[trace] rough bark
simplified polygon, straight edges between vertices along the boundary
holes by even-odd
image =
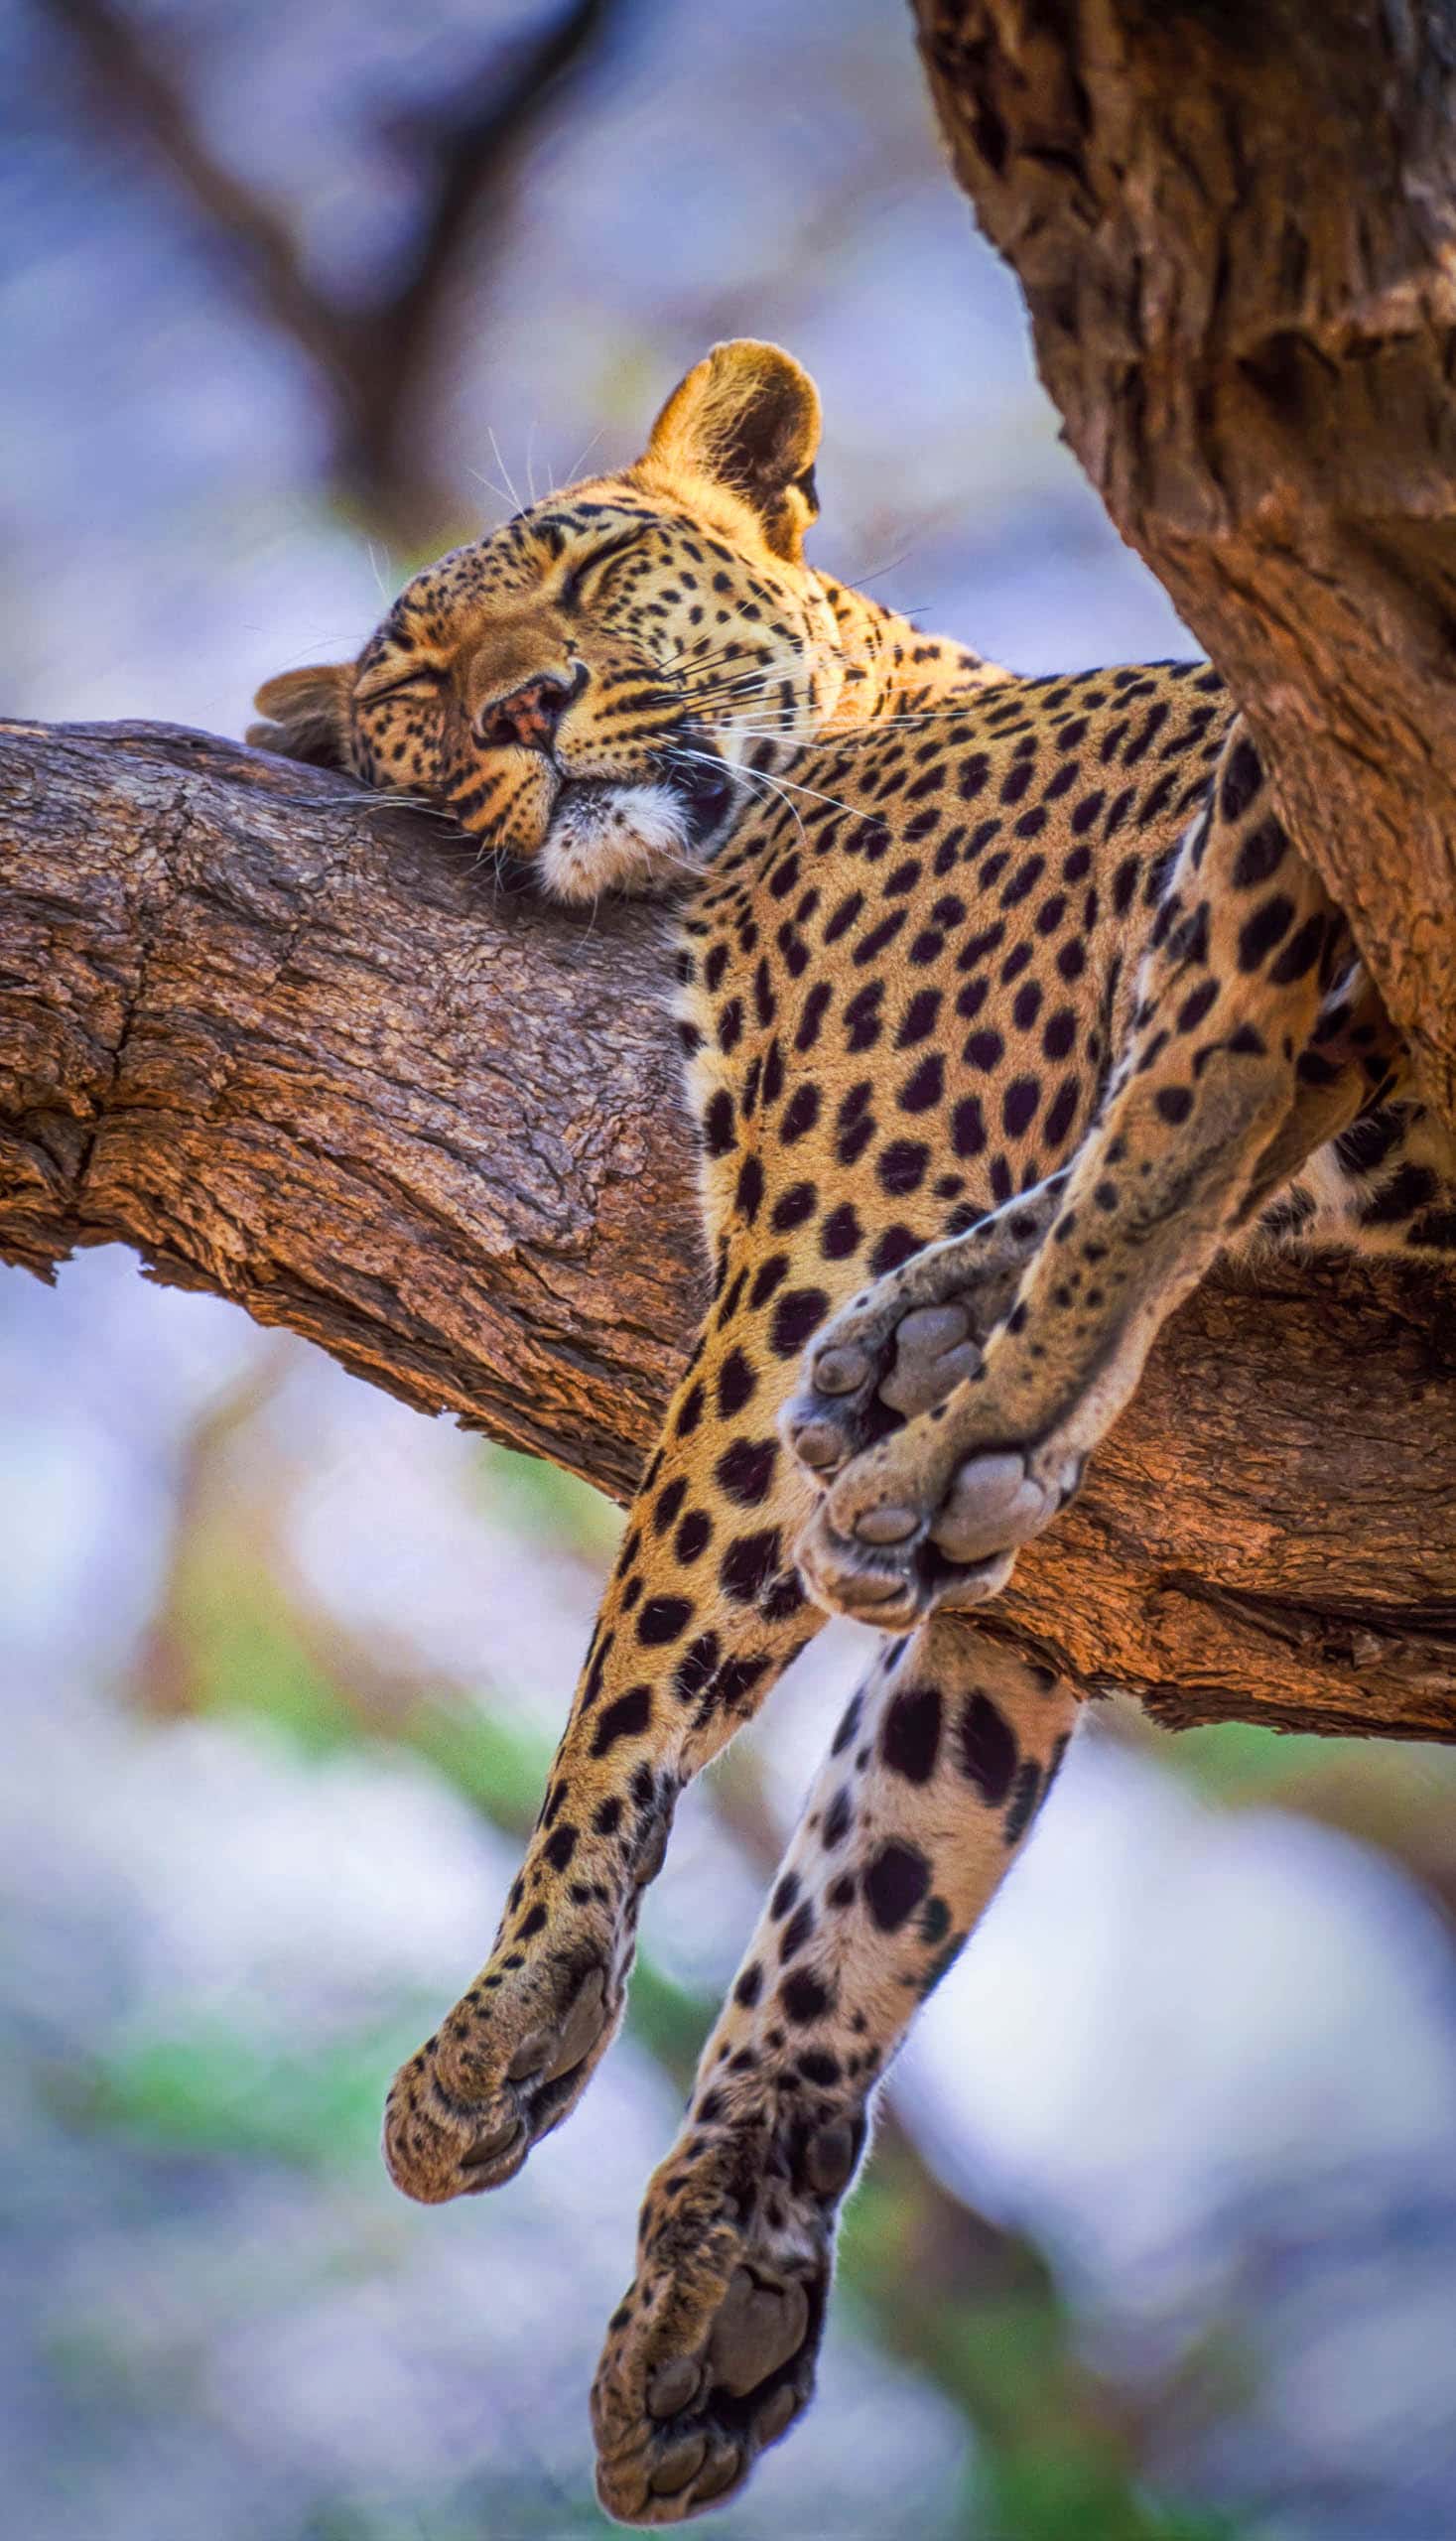
[[[1122,533],[1144,556],[1251,715],[1270,757],[1294,835],[1347,911],[1391,1011],[1424,1056],[1432,1098],[1456,1114],[1456,14],[1444,0],[914,0],[933,92],[963,186],[1025,292],[1040,370],[1072,444]]]
[[[216,1290],[430,1411],[448,1410],[626,1494],[647,1448],[701,1303],[691,1153],[667,1012],[668,927],[651,909],[605,905],[591,922],[500,891],[457,836],[336,779],[168,727],[47,728],[0,726],[0,1253],[48,1276],[76,1246],[123,1241],[167,1280]],[[1095,1688],[1125,1683],[1174,1723],[1241,1716],[1285,1726],[1456,1739],[1456,1360],[1447,1289],[1405,1268],[1220,1276],[1179,1315],[1074,1512],[1023,1559],[997,1625],[1054,1656]]]

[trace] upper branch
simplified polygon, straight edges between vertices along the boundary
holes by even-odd
[[[1118,526],[1156,573],[1257,726],[1298,842],[1346,909],[1391,1012],[1425,1059],[1430,1096],[1456,1119],[1456,32],[1445,0],[914,0],[935,100],[981,223],[1022,282],[1042,375],[1078,454]]]
[[[165,1278],[233,1297],[264,1323],[287,1325],[426,1410],[452,1410],[624,1495],[634,1482],[703,1302],[691,1146],[668,1008],[669,931],[659,910],[606,903],[589,922],[493,884],[464,840],[337,779],[168,727],[58,728],[0,726],[0,1255],[47,1275],[78,1245],[127,1242]],[[1045,1543],[1029,1549],[989,1620],[1098,1687],[1125,1682],[1169,1720],[1250,1716],[1282,1725],[1456,1738],[1456,1429],[1438,1317],[1420,1272],[1348,1269],[1215,1280],[1175,1320],[1080,1501]]]

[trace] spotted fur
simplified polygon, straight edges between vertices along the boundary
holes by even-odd
[[[704,2061],[683,2134],[647,2192],[634,2285],[612,2321],[593,2399],[603,2502],[626,2521],[671,2523],[728,2494],[810,2396],[839,2206],[861,2155],[872,2094],[914,2012],[981,1915],[1048,1794],[1076,1716],[1071,1690],[992,1640],[969,1612],[1004,1583],[1018,1546],[1053,1519],[1133,1387],[1156,1329],[1222,1247],[1316,1244],[1456,1253],[1456,1170],[1331,903],[1284,834],[1263,770],[1214,672],[1197,661],[1015,679],[806,567],[819,403],[802,370],[770,345],[720,345],[673,393],[637,466],[550,498],[414,579],[353,664],[287,675],[263,690],[257,739],[435,802],[563,899],[683,885],[679,1020],[716,1290],[633,1507],[535,1830],[486,1967],[392,2087],[385,2152],[399,2186],[429,2202],[504,2184],[578,2099],[619,2021],[642,1889],[661,1866],[678,1793],[755,1709],[831,1608],[895,1632],[845,1715]]]

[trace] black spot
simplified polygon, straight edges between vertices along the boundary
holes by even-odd
[[[970,1159],[985,1150],[987,1136],[980,1098],[971,1096],[958,1103],[952,1116],[952,1141],[956,1155]]]
[[[1241,930],[1238,941],[1238,962],[1241,972],[1250,973],[1258,969],[1266,957],[1288,932],[1295,915],[1294,904],[1286,895],[1275,893],[1261,904]]]
[[[1193,1096],[1190,1090],[1181,1086],[1165,1086],[1158,1089],[1154,1098],[1155,1110],[1164,1122],[1176,1126],[1186,1121],[1193,1109]]]
[[[883,1190],[893,1196],[905,1196],[917,1189],[924,1179],[929,1159],[929,1150],[924,1143],[908,1140],[897,1140],[887,1143],[876,1160],[876,1176]]]
[[[821,1105],[820,1089],[814,1081],[805,1081],[797,1087],[784,1112],[780,1126],[779,1137],[784,1144],[794,1143],[808,1134],[818,1121]]]
[[[770,1915],[775,1920],[781,1920],[788,1915],[798,1900],[800,1885],[797,1875],[792,1871],[787,1871],[775,1887],[770,1903]]]
[[[863,966],[882,952],[900,931],[905,921],[906,912],[903,907],[892,911],[855,946],[852,958],[857,966]]]
[[[1013,1081],[1004,1094],[1002,1105],[1002,1117],[1005,1134],[1010,1137],[1023,1135],[1035,1117],[1040,1098],[1040,1085],[1034,1078],[1022,1077]]]
[[[780,1961],[785,1963],[798,1954],[812,1937],[816,1921],[812,1905],[806,1899],[795,1911],[785,1929],[780,1943]]]
[[[739,1975],[733,1987],[734,2000],[743,2008],[749,2009],[756,2005],[760,1998],[762,1989],[762,1970],[755,1961],[749,1964]]]
[[[705,1704],[715,1708],[746,1716],[751,1709],[747,1699],[769,1666],[767,1658],[740,1658],[726,1662],[716,1673]]]
[[[785,1291],[775,1309],[770,1332],[770,1345],[776,1355],[785,1358],[796,1355],[829,1313],[830,1300],[826,1292],[815,1287]]]
[[[900,1048],[910,1047],[926,1038],[934,1026],[942,1000],[939,990],[927,989],[916,993],[909,1002],[896,1038],[896,1046]]]
[[[1220,793],[1220,809],[1225,820],[1232,822],[1241,818],[1253,801],[1261,784],[1261,769],[1256,750],[1248,738],[1241,736],[1231,752],[1221,780]]]
[[[1305,977],[1321,959],[1325,947],[1326,927],[1324,917],[1317,915],[1306,920],[1284,947],[1270,968],[1269,977],[1272,983],[1281,986],[1290,985]]]
[[[1428,1168],[1407,1162],[1399,1168],[1382,1192],[1361,1209],[1361,1222],[1369,1227],[1393,1224],[1429,1204],[1435,1198],[1438,1187],[1436,1175]]]
[[[781,1564],[781,1541],[778,1530],[772,1529],[731,1540],[720,1566],[720,1582],[726,1594],[737,1604],[753,1604]]]
[[[771,1216],[771,1225],[775,1233],[791,1232],[811,1216],[817,1204],[818,1194],[816,1185],[808,1180],[793,1184],[775,1203]]]
[[[841,2078],[841,2068],[838,2060],[831,2052],[816,2049],[803,2052],[798,2061],[798,2071],[804,2079],[817,2087],[830,2088]]]
[[[1186,1033],[1196,1028],[1209,1012],[1221,992],[1217,979],[1209,979],[1192,991],[1180,1006],[1175,1019],[1177,1031]]]
[[[1448,1208],[1426,1211],[1416,1218],[1407,1229],[1405,1240],[1409,1246],[1441,1254],[1456,1253],[1456,1209]]]
[[[678,1638],[692,1617],[693,1607],[686,1598],[660,1595],[646,1600],[637,1616],[635,1628],[637,1641],[645,1646],[665,1646]]]
[[[851,1699],[832,1743],[831,1753],[836,1756],[842,1754],[852,1743],[857,1734],[862,1709],[862,1693],[857,1692]]]
[[[882,1028],[879,1009],[883,995],[883,981],[875,980],[865,985],[850,1001],[845,1009],[846,1045],[851,1054],[873,1047],[881,1036]]]
[[[1120,916],[1125,915],[1136,892],[1140,871],[1140,861],[1136,855],[1129,855],[1119,864],[1113,878],[1113,901],[1115,913]]]
[[[1068,1077],[1060,1086],[1045,1116],[1042,1135],[1046,1146],[1050,1151],[1060,1148],[1073,1127],[1080,1101],[1080,1090],[1076,1077]]]
[[[773,1255],[763,1262],[755,1272],[748,1298],[749,1307],[756,1311],[766,1304],[787,1274],[790,1267],[789,1258],[785,1255]]]
[[[844,1838],[852,1822],[853,1808],[849,1788],[842,1788],[833,1801],[825,1816],[822,1829],[822,1842],[825,1850],[834,1850]]]
[[[733,1204],[734,1209],[750,1226],[756,1218],[762,1199],[764,1180],[762,1166],[755,1154],[744,1157],[740,1169]]]
[[[598,1696],[607,1661],[614,1643],[614,1632],[608,1631],[602,1637],[590,1662],[578,1708],[584,1712],[592,1707]]]
[[[1000,896],[1000,906],[1005,909],[1018,904],[1027,896],[1045,870],[1045,858],[1039,854],[1034,854],[1022,861],[1003,886]]]
[[[807,1970],[794,1971],[784,1979],[779,1992],[779,2000],[788,2019],[798,2025],[805,2025],[819,2018],[829,2007],[829,1994],[824,1984]]]
[[[849,928],[862,911],[864,904],[863,894],[856,890],[841,901],[826,923],[824,931],[824,943],[829,944],[836,942]]]
[[[601,1756],[621,1739],[640,1735],[648,1728],[651,1718],[651,1694],[648,1686],[643,1684],[631,1688],[606,1706],[596,1723],[592,1749],[593,1755]]]
[[[902,1087],[897,1098],[900,1109],[910,1114],[931,1110],[941,1099],[944,1086],[944,1061],[938,1053],[931,1053],[924,1058],[909,1080]]]
[[[733,1141],[733,1109],[731,1097],[726,1090],[720,1089],[709,1104],[704,1121],[704,1139],[708,1153],[716,1158],[730,1152]]]
[[[718,1394],[720,1411],[725,1416],[731,1416],[743,1408],[756,1391],[757,1377],[742,1351],[734,1348],[726,1358],[719,1373]]]
[[[608,1835],[616,1831],[622,1812],[622,1803],[619,1796],[613,1794],[598,1805],[594,1815],[594,1825],[598,1833]]]
[[[695,1381],[683,1398],[677,1412],[675,1422],[675,1434],[680,1437],[686,1437],[696,1429],[701,1418],[704,1405],[704,1391],[701,1383]]]
[[[1373,1172],[1383,1163],[1403,1133],[1403,1125],[1400,1115],[1390,1110],[1381,1110],[1365,1115],[1335,1139],[1336,1153],[1348,1170],[1360,1173]]]
[[[822,981],[815,984],[808,994],[794,1039],[794,1048],[801,1054],[812,1048],[818,1037],[822,1020],[833,994],[831,984]]]
[[[877,1239],[870,1256],[870,1268],[875,1277],[879,1277],[898,1268],[922,1248],[923,1239],[913,1230],[902,1225],[893,1225]]]
[[[717,1480],[728,1497],[741,1507],[758,1506],[767,1495],[772,1483],[778,1452],[776,1441],[768,1438],[759,1440],[737,1439],[721,1456],[715,1469]]]
[[[963,1056],[966,1063],[984,1071],[989,1071],[998,1066],[1004,1054],[1004,1042],[1001,1034],[993,1029],[982,1029],[969,1035],[964,1045]]]
[[[846,1202],[839,1205],[825,1220],[820,1230],[820,1250],[826,1260],[843,1260],[855,1252],[861,1240],[862,1230],[853,1204]]]
[[[872,1919],[881,1931],[894,1931],[904,1924],[926,1896],[930,1885],[930,1865],[920,1849],[894,1841],[884,1844],[865,1870],[863,1881],[864,1894]]]
[[[719,1663],[720,1647],[718,1636],[711,1632],[697,1638],[679,1660],[673,1673],[673,1690],[676,1697],[685,1702],[694,1700],[705,1691]]]
[[[1021,1839],[1035,1812],[1041,1791],[1041,1772],[1034,1759],[1025,1758],[1018,1769],[1012,1796],[1002,1824],[1006,1843],[1013,1846]]]
[[[937,1763],[942,1731],[942,1696],[935,1684],[904,1687],[896,1693],[886,1712],[880,1743],[884,1765],[911,1783],[923,1784],[932,1777]]]
[[[700,1558],[711,1538],[713,1531],[711,1520],[705,1511],[694,1510],[687,1514],[678,1529],[674,1541],[674,1550],[678,1561],[688,1567]]]
[[[956,1727],[961,1767],[988,1806],[1002,1807],[1009,1794],[1018,1759],[1016,1741],[1007,1721],[990,1696],[978,1691],[967,1696]]]
[[[1267,880],[1277,869],[1287,850],[1287,838],[1280,822],[1270,814],[1242,842],[1233,869],[1233,881],[1236,887],[1249,888]]]
[[[578,1844],[578,1830],[570,1825],[562,1825],[555,1829],[543,1849],[544,1856],[558,1872],[566,1869],[572,1858]]]

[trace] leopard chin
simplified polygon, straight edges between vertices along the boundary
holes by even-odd
[[[665,784],[580,780],[563,785],[536,861],[537,876],[545,895],[572,906],[594,902],[603,893],[659,893],[696,876],[691,817],[682,796]]]
[[[731,771],[725,765],[636,782],[600,779],[568,780],[561,788],[536,863],[537,876],[545,895],[571,905],[593,902],[603,892],[662,896],[694,883],[726,830],[737,795]]]

